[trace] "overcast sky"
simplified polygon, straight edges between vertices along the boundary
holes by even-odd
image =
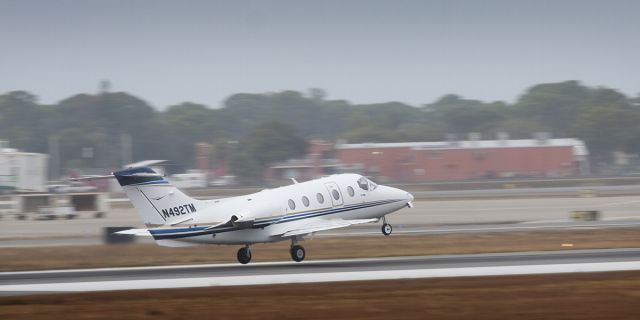
[[[635,97],[640,90],[640,1],[514,1],[448,1],[175,1],[141,0],[134,1],[0,0],[0,93],[15,90],[26,90],[38,95],[42,103],[53,103],[77,93],[95,93],[102,79],[111,81],[113,91],[127,91],[144,99],[159,108],[189,100],[218,108],[227,96],[240,92],[269,92],[289,89],[305,91],[309,88],[322,88],[328,91],[330,99],[345,99],[357,103],[400,101],[415,105],[430,103],[444,94],[456,93],[469,98],[512,101],[528,87],[534,84],[576,79],[588,85],[615,88]]]

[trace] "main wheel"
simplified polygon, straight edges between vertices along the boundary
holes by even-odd
[[[249,248],[247,247],[243,247],[239,249],[237,253],[237,260],[242,264],[246,264],[250,262],[251,260],[251,252]]]
[[[305,256],[306,255],[305,250],[302,246],[298,245],[295,245],[291,247],[290,252],[292,259],[297,262],[300,262],[304,260]]]
[[[381,229],[382,233],[386,236],[389,236],[392,232],[392,226],[390,224],[384,223],[386,224],[383,224]]]

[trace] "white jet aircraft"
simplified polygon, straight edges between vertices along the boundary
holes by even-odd
[[[243,264],[250,262],[252,256],[249,246],[253,244],[291,240],[290,254],[293,260],[299,262],[305,259],[305,249],[297,243],[303,236],[326,230],[347,227],[353,225],[382,221],[382,233],[387,236],[392,233],[392,226],[386,222],[385,216],[406,206],[411,208],[414,197],[410,193],[396,188],[379,185],[358,174],[338,174],[300,183],[293,180],[294,184],[272,189],[267,189],[249,195],[210,200],[197,200],[186,195],[149,167],[133,167],[114,172],[106,177],[115,177],[141,216],[147,228],[123,230],[117,233],[152,236],[159,245],[175,247],[202,244],[237,244],[244,246],[237,251],[237,260]]]

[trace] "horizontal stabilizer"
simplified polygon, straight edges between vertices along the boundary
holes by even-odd
[[[327,220],[323,222],[316,222],[305,225],[300,226],[297,228],[288,231],[282,234],[282,237],[286,237],[309,234],[310,233],[328,230],[347,227],[352,225],[375,222],[379,219],[357,219],[351,220],[335,219]]]
[[[142,161],[125,165],[124,168],[145,167],[155,165],[166,162],[168,160],[144,160],[146,161]]]
[[[112,174],[102,175],[87,175],[79,177],[74,178],[70,178],[67,180],[74,181],[88,181],[100,179],[104,179],[115,178],[115,176],[111,173]]]
[[[151,236],[151,233],[147,230],[149,229],[126,229],[128,230],[124,230],[116,232],[115,233],[115,234],[126,235],[145,236]]]

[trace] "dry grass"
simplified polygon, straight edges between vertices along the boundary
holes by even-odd
[[[621,228],[619,229],[606,229],[552,231],[452,234],[405,236],[393,235],[389,237],[378,236],[372,237],[326,238],[303,242],[309,259],[420,255],[526,251],[634,247],[640,247],[640,228]],[[199,263],[235,262],[235,254],[238,246],[206,246],[183,248],[165,248],[150,244],[137,244],[133,245],[49,247],[31,248],[0,248],[0,271],[123,266],[162,265]],[[254,261],[286,261],[290,259],[288,252],[289,242],[276,243],[252,246]],[[563,247],[562,244],[573,244],[573,247]]]
[[[640,272],[614,272],[608,273],[517,276],[404,280],[258,286],[125,291],[13,297],[0,297],[0,319],[259,319],[501,319],[638,319],[640,315]]]

